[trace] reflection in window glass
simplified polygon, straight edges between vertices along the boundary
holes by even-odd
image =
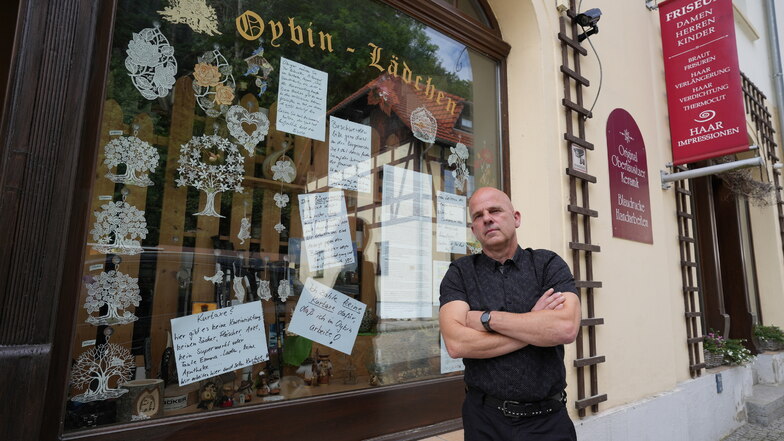
[[[114,423],[298,399],[356,389],[386,387],[461,371],[460,361],[448,359],[440,345],[437,312],[439,282],[450,261],[478,249],[466,224],[466,200],[477,186],[500,186],[497,63],[382,3],[354,0],[326,2],[292,1],[229,1],[191,2],[195,9],[182,10],[178,1],[118,1],[109,71],[105,92],[80,305],[73,347],[66,430]]]

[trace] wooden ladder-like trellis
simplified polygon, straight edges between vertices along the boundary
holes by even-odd
[[[592,117],[591,112],[583,106],[583,87],[588,87],[591,83],[580,73],[580,57],[588,54],[578,40],[579,31],[575,19],[577,14],[575,0],[571,0],[569,9],[559,19],[560,30],[558,37],[561,44],[562,64],[560,69],[563,75],[564,96],[562,103],[565,112],[566,130],[564,134],[568,151],[568,166],[565,173],[569,176],[569,202],[567,209],[571,218],[571,241],[568,245],[572,252],[572,268],[583,311],[581,326],[576,342],[576,358],[573,365],[577,370],[577,384],[578,394],[575,406],[580,417],[584,417],[589,406],[594,414],[599,411],[599,403],[607,401],[607,394],[600,394],[598,384],[598,365],[605,362],[605,356],[598,354],[596,339],[596,327],[604,324],[604,319],[595,315],[594,290],[602,287],[602,283],[594,279],[592,260],[593,253],[600,252],[600,247],[591,241],[591,219],[598,217],[598,212],[589,208],[589,186],[597,181],[595,177],[574,168],[573,149],[579,150],[588,162],[585,150],[594,150],[594,145],[585,139],[585,119]],[[586,376],[590,386],[586,389]]]
[[[784,249],[784,202],[782,199],[781,171],[772,166],[781,161],[776,152],[777,144],[775,141],[775,131],[773,127],[770,114],[765,103],[766,99],[765,95],[745,75],[741,73],[746,113],[751,117],[756,129],[757,139],[761,150],[760,155],[765,154],[767,162],[770,164],[772,172],[771,180],[775,188],[776,205],[778,213],[778,219],[779,227],[782,243]]]
[[[694,202],[690,186],[690,181],[684,179],[675,181],[676,212],[678,227],[678,236],[682,281],[682,286],[687,336],[687,346],[689,357],[689,371],[692,378],[699,377],[706,366],[702,359],[700,344],[703,340],[703,334],[702,323],[703,315],[702,311],[698,248],[696,239],[695,212]],[[671,171],[687,171],[686,166],[678,166]]]

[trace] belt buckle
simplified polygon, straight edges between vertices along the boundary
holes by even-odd
[[[508,404],[515,405],[520,405],[521,403],[517,401],[508,400],[504,400],[502,404],[500,408],[499,408],[506,417],[513,417],[518,418],[523,415],[521,415],[521,414],[507,409],[506,407]]]

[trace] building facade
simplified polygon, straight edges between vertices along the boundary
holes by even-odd
[[[740,153],[674,166],[660,14],[654,2],[464,0],[219,1],[17,1],[3,19],[2,188],[0,350],[4,397],[2,433],[6,439],[169,439],[232,436],[343,439],[415,439],[459,429],[463,387],[460,361],[448,358],[438,332],[438,283],[450,261],[479,250],[466,219],[467,199],[477,187],[492,186],[506,190],[522,214],[521,245],[556,250],[573,268],[584,319],[576,343],[566,346],[568,408],[585,439],[666,435],[690,425],[685,417],[670,426],[635,424],[637,407],[651,419],[688,415],[698,399],[705,414],[733,418],[744,397],[708,393],[701,338],[710,330],[745,341],[754,353],[754,325],[784,325],[784,260],[780,131],[781,67],[773,2],[730,2],[740,72],[730,72],[741,90],[748,143]],[[763,165],[662,184],[663,175],[760,157]],[[690,439],[718,439],[738,421],[689,430]],[[724,375],[728,390],[744,387],[742,370]],[[725,86],[696,84],[691,97]]]

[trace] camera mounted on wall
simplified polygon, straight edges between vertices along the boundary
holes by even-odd
[[[599,33],[598,22],[601,17],[602,13],[599,8],[593,8],[577,15],[573,20],[586,31],[578,36],[578,42],[581,42],[590,36]]]

